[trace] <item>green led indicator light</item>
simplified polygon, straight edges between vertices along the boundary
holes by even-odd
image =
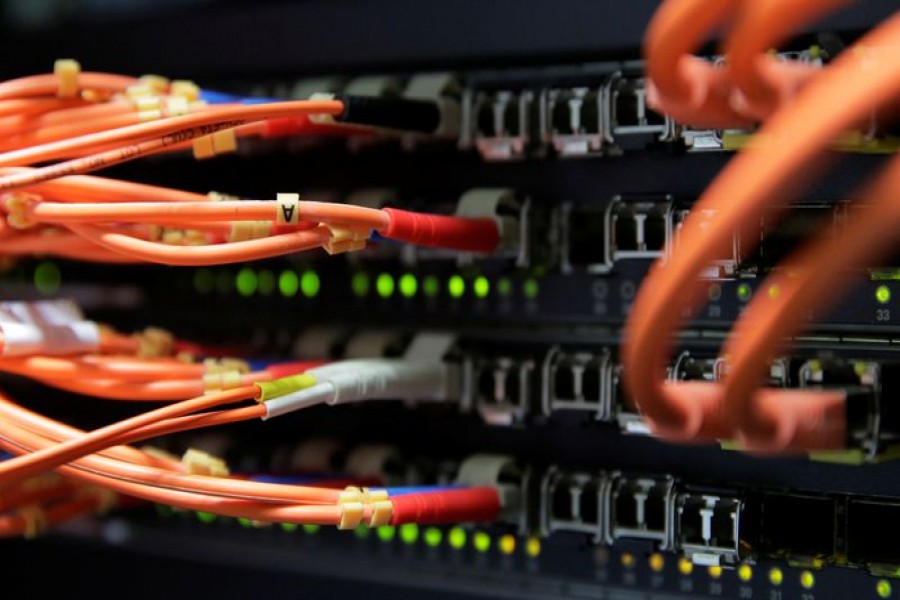
[[[886,599],[891,597],[892,591],[892,586],[890,582],[884,579],[880,579],[876,584],[876,591],[879,598]]]
[[[512,285],[511,281],[507,278],[503,278],[498,281],[497,286],[497,290],[500,295],[505,297],[510,295],[512,292]]]
[[[47,295],[55,294],[59,290],[61,282],[61,273],[59,268],[55,262],[46,261],[38,264],[35,269],[34,274],[34,285],[40,293]]]
[[[246,517],[238,517],[238,522],[242,527],[249,528],[253,526],[252,520]]]
[[[294,532],[299,528],[299,525],[295,523],[279,523],[282,530],[289,533]]]
[[[297,275],[294,271],[284,271],[279,275],[278,282],[278,287],[281,294],[286,297],[295,297],[299,289],[299,279]]]
[[[451,547],[455,549],[462,549],[466,543],[466,531],[460,527],[453,527],[448,534],[448,541]]]
[[[752,293],[752,289],[749,285],[745,283],[740,283],[737,288],[737,296],[739,300],[743,302],[747,302],[751,297]]]
[[[386,299],[391,297],[394,294],[395,284],[393,277],[389,274],[383,273],[376,278],[376,289],[379,296]]]
[[[539,290],[539,285],[536,279],[530,278],[525,281],[523,286],[523,290],[525,297],[532,300],[536,298],[538,294]]]
[[[490,291],[490,284],[487,278],[483,276],[478,276],[473,283],[473,290],[476,297],[481,298],[486,298]]]
[[[399,288],[401,295],[407,298],[411,298],[417,293],[418,287],[418,281],[414,275],[407,273],[402,276],[399,280]]]
[[[238,273],[235,279],[235,285],[237,290],[240,295],[247,297],[251,296],[256,292],[258,283],[257,277],[254,271],[249,268],[242,268]]]
[[[452,275],[448,281],[448,292],[452,298],[461,298],[465,292],[465,280],[459,275]]]
[[[318,533],[320,529],[320,525],[314,524],[302,524],[302,528],[305,533],[312,535]]]
[[[273,273],[267,270],[264,270],[259,272],[257,276],[258,288],[259,293],[264,296],[269,296],[274,292],[276,285],[276,280]]]
[[[876,290],[875,295],[877,301],[881,304],[886,304],[890,301],[891,297],[891,291],[889,287],[884,285],[880,285]]]
[[[484,532],[476,532],[473,537],[473,545],[478,553],[486,553],[490,548],[491,544],[491,540],[490,535]]]
[[[200,268],[195,271],[193,277],[193,284],[195,291],[202,294],[206,294],[210,293],[214,290],[216,281],[214,273],[209,269]]]
[[[300,288],[303,295],[308,298],[312,298],[317,296],[320,290],[321,286],[320,278],[316,272],[311,270],[305,270],[301,276],[300,281]]]
[[[213,522],[217,519],[217,515],[215,513],[202,511],[198,511],[196,514],[197,519],[203,523],[209,524]]]
[[[234,280],[230,272],[226,270],[223,270],[218,273],[216,277],[216,290],[221,294],[228,294],[233,288]]]
[[[441,543],[443,537],[442,532],[439,528],[433,527],[429,527],[424,531],[423,538],[426,545],[433,548],[438,547]]]
[[[364,297],[368,294],[370,282],[367,274],[361,272],[353,275],[351,282],[351,288],[354,294],[358,297]]]
[[[162,504],[156,504],[155,509],[157,513],[160,517],[167,518],[171,517],[174,513],[174,512],[171,506]]]
[[[395,538],[396,532],[396,528],[392,526],[381,526],[377,528],[377,535],[380,540],[384,542],[391,542]]]
[[[413,523],[407,523],[400,526],[399,531],[400,539],[406,544],[410,545],[415,544],[419,536],[419,529],[417,524]]]
[[[436,276],[430,275],[425,278],[423,282],[423,290],[426,296],[432,298],[437,296],[440,290],[440,284],[438,279]]]
[[[358,525],[354,530],[354,534],[358,539],[362,540],[368,538],[370,531],[369,527],[365,525]]]

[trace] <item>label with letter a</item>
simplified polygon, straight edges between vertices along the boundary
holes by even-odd
[[[299,194],[293,193],[279,193],[276,198],[277,204],[277,225],[296,225],[299,221]]]

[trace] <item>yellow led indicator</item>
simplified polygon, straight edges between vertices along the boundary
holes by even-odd
[[[400,526],[400,531],[399,531],[401,540],[406,544],[410,545],[415,544],[418,539],[419,533],[418,525],[414,523],[407,523]]]
[[[768,295],[770,299],[777,299],[780,294],[780,287],[776,284],[772,284],[768,289]]]
[[[501,553],[506,555],[510,555],[515,552],[516,544],[516,537],[510,534],[505,534],[499,539],[498,546]]]
[[[527,555],[531,558],[536,558],[540,555],[541,551],[541,542],[539,538],[535,537],[532,537],[527,540],[525,550]]]
[[[383,298],[389,298],[393,295],[395,286],[394,279],[390,274],[382,273],[376,278],[376,289],[379,296]]]
[[[305,524],[301,526],[305,533],[312,535],[318,533],[320,529],[320,525],[312,524]]]
[[[460,527],[453,527],[448,534],[448,542],[453,549],[462,549],[465,545],[467,536],[465,531]]]
[[[479,553],[483,553],[487,552],[490,548],[491,544],[491,539],[488,533],[482,532],[476,532],[473,537],[473,545]]]
[[[884,579],[880,579],[876,584],[876,591],[879,598],[886,599],[891,597],[892,591],[892,586],[890,582]]]
[[[253,295],[256,291],[258,283],[256,274],[252,269],[244,267],[240,270],[236,276],[235,281],[236,288],[239,294],[246,297]]]
[[[473,290],[477,298],[485,298],[488,296],[490,289],[490,284],[487,278],[483,276],[477,277],[473,283]]]
[[[273,272],[266,270],[264,270],[259,272],[257,276],[258,286],[258,290],[261,295],[267,296],[272,294],[276,286],[276,282]]]
[[[810,571],[806,570],[800,573],[800,583],[803,588],[808,590],[813,588],[815,584],[815,575]]]
[[[200,268],[195,271],[193,277],[193,283],[195,291],[202,294],[207,294],[213,291],[215,287],[215,274],[209,269]]]
[[[460,275],[454,275],[449,278],[447,288],[448,292],[452,298],[459,298],[463,296],[465,292],[465,281]]]
[[[741,564],[738,568],[737,574],[739,579],[743,582],[749,582],[752,578],[753,574],[752,567],[746,564]]]
[[[772,567],[769,572],[769,579],[770,583],[774,586],[779,586],[782,584],[784,576],[782,570],[777,567]]]
[[[634,555],[628,552],[624,552],[620,557],[621,563],[624,567],[629,568],[633,567],[636,561]]]
[[[279,290],[282,295],[286,297],[292,297],[296,295],[299,289],[299,279],[297,275],[294,271],[284,271],[279,275],[278,284]]]
[[[377,534],[379,539],[384,542],[389,542],[393,540],[396,534],[396,528],[392,526],[381,526],[377,528]]]
[[[351,288],[354,294],[358,297],[363,297],[367,295],[369,290],[369,278],[367,274],[361,272],[353,275],[351,282]]]
[[[429,527],[424,531],[423,538],[426,544],[426,545],[433,548],[439,546],[441,542],[443,537],[442,532],[439,528],[433,527]]]
[[[418,281],[414,275],[407,273],[402,276],[399,281],[399,288],[401,295],[407,298],[410,298],[416,295],[418,288]]]
[[[885,285],[881,285],[876,289],[875,296],[877,301],[881,304],[886,304],[890,302],[891,296],[891,291],[889,287]]]
[[[722,567],[714,565],[708,567],[708,572],[709,576],[713,579],[717,579],[721,578],[723,571]]]
[[[320,278],[316,272],[311,270],[305,270],[300,278],[300,289],[303,295],[308,298],[312,298],[318,295],[321,287]]]
[[[691,560],[687,558],[681,557],[678,562],[678,569],[681,574],[686,576],[690,575],[693,571],[694,566]]]
[[[659,572],[663,570],[665,565],[665,560],[662,554],[658,553],[650,554],[649,561],[649,565],[651,569],[655,572]]]
[[[750,298],[752,294],[752,290],[750,286],[745,283],[740,283],[737,288],[737,296],[739,300],[743,302],[747,302]]]

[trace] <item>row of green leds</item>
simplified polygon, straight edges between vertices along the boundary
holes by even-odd
[[[469,544],[478,553],[488,553],[494,546],[501,554],[508,555],[515,553],[519,539],[511,534],[504,534],[496,538],[483,531],[470,532],[458,525],[446,530],[433,526],[421,527],[413,522],[397,526],[383,526],[372,529],[362,525],[353,531],[358,539],[365,539],[372,535],[381,542],[393,542],[396,538],[406,545],[414,545],[420,541],[429,547],[436,548],[445,543],[454,550],[464,550]],[[524,540],[523,550],[528,557],[537,558],[541,551],[541,540],[533,536]],[[280,527],[285,531],[290,532],[301,530],[307,534],[313,535],[319,532],[322,527],[312,524],[299,525],[290,523],[281,523]],[[197,519],[208,524],[217,521],[219,517],[215,513],[205,512],[195,512]],[[161,516],[171,516],[175,511],[169,506],[157,505],[157,510]],[[249,519],[241,518],[236,521],[245,528],[260,526]]]
[[[355,296],[362,298],[367,297],[373,290],[378,297],[386,299],[393,297],[396,293],[405,298],[412,298],[421,292],[425,297],[434,298],[440,294],[442,288],[441,279],[434,275],[428,275],[421,279],[410,273],[395,277],[388,273],[381,273],[374,277],[364,272],[356,272],[351,279],[351,288]],[[465,296],[469,287],[476,298],[485,299],[491,294],[492,282],[486,276],[478,276],[469,281],[461,275],[455,274],[446,279],[444,288],[449,296],[455,299]],[[533,299],[537,297],[539,289],[538,280],[529,277],[522,284],[522,292],[526,298]],[[496,293],[503,297],[509,297],[513,292],[514,285],[512,280],[504,277],[496,281]]]
[[[205,268],[197,269],[193,276],[194,289],[199,293],[206,294],[216,291],[224,294],[235,290],[242,296],[249,297],[257,294],[270,297],[277,290],[283,297],[293,297],[299,294],[309,298],[317,297],[321,288],[321,280],[314,270],[306,270],[300,273],[292,270],[284,270],[277,275],[269,270],[255,270],[249,267],[243,267],[235,274],[227,270],[215,271]]]
[[[198,293],[207,294],[216,291],[224,294],[235,290],[242,296],[249,297],[257,294],[267,296],[274,294],[276,290],[284,297],[296,297],[298,293],[307,298],[313,298],[319,295],[322,283],[317,271],[307,269],[299,273],[292,270],[284,270],[277,275],[271,270],[255,270],[249,267],[243,267],[235,274],[226,270],[219,271],[203,268],[194,271],[193,282],[194,288]],[[350,289],[356,297],[365,298],[374,292],[380,298],[388,299],[397,294],[405,298],[412,298],[420,293],[429,298],[437,297],[443,288],[451,298],[462,298],[470,287],[473,295],[480,299],[486,298],[491,294],[492,283],[486,276],[479,276],[469,281],[460,275],[451,275],[443,285],[437,276],[429,275],[421,279],[409,272],[398,277],[388,273],[381,273],[374,277],[364,272],[357,272],[350,279]],[[522,292],[526,298],[533,299],[538,295],[539,285],[536,279],[530,278],[522,282]],[[496,281],[496,293],[505,298],[513,293],[513,281],[507,277]]]

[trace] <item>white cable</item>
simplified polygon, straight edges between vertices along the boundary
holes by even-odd
[[[446,401],[452,397],[452,367],[440,362],[423,363],[397,359],[361,359],[339,362],[308,370],[307,374],[313,376],[317,382],[314,386],[266,402],[267,412],[265,419],[322,403],[332,405],[369,400]]]

